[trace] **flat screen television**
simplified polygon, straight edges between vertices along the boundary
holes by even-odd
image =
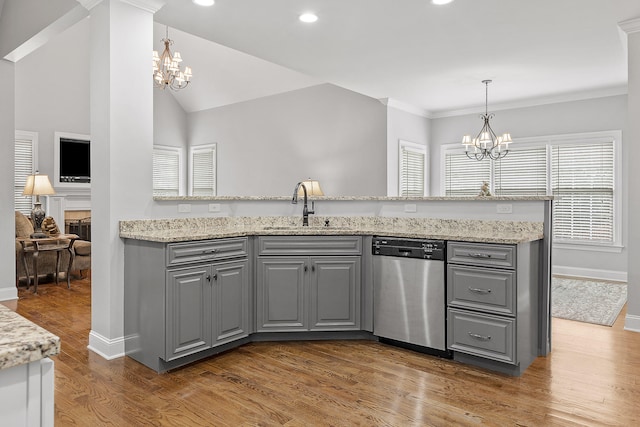
[[[67,138],[60,137],[60,141],[59,168],[60,182],[81,183],[90,183],[91,178],[90,163],[90,141]]]

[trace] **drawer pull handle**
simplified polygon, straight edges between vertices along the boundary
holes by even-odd
[[[208,250],[203,250],[202,253],[205,254],[212,254],[216,253],[216,249],[210,249]]]
[[[469,332],[469,336],[475,339],[483,341],[487,341],[491,340],[491,336],[485,336]]]
[[[480,294],[488,294],[492,292],[492,290],[490,289],[488,289],[474,288],[468,287],[469,291]]]
[[[481,253],[469,253],[468,256],[475,258],[491,258],[491,254]]]

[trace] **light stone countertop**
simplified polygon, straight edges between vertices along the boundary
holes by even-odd
[[[491,243],[514,244],[543,239],[543,222],[505,221],[454,220],[421,218],[359,217],[310,217],[310,227],[302,227],[300,217],[223,217],[120,221],[120,238],[168,243],[234,237],[261,235],[373,235]],[[324,220],[329,220],[330,226],[324,226]]]
[[[59,354],[60,350],[60,338],[16,313],[5,306],[0,304],[0,369],[5,369],[40,360],[41,359]]]

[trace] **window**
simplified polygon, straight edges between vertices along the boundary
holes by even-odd
[[[489,162],[477,161],[478,160],[471,161],[464,152],[460,153],[453,152],[445,154],[445,187],[447,196],[477,196],[484,181],[490,182],[491,178],[491,166]]]
[[[426,146],[405,141],[399,140],[399,195],[402,197],[422,197],[426,195]]]
[[[32,197],[22,195],[26,181],[27,176],[33,174],[37,167],[37,150],[38,134],[33,132],[19,131],[15,131],[15,138],[14,171],[14,198],[15,210],[19,211],[29,217],[33,206]]]
[[[618,170],[621,135],[619,131],[603,132],[524,139],[518,141],[506,157],[496,161],[484,161],[469,160],[459,147],[448,148],[443,152],[444,172],[444,193],[448,196],[473,196],[478,194],[482,181],[488,181],[494,195],[505,196],[554,195],[553,230],[555,243],[562,243],[619,246],[621,240],[619,198],[616,192],[616,183],[621,179]]]
[[[199,146],[191,147],[190,154],[190,195],[195,196],[215,196],[217,191],[216,184],[216,144],[208,144]]]
[[[174,147],[154,146],[153,151],[153,196],[176,196],[180,195],[180,184],[182,157],[182,152],[180,148]]]
[[[526,148],[510,151],[507,156],[495,161],[494,168],[494,193],[497,195],[520,196],[543,196],[547,195],[547,146],[539,147],[527,149]]]
[[[614,239],[614,149],[612,141],[599,144],[559,146],[552,146],[552,187],[553,195],[557,197],[554,210],[554,239],[572,239],[608,243],[612,243]]]

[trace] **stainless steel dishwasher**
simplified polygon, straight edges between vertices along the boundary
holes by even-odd
[[[374,334],[384,341],[391,340],[391,344],[407,344],[419,346],[418,350],[447,357],[451,353],[446,351],[445,242],[441,240],[411,239],[373,236],[372,249],[374,272]]]

